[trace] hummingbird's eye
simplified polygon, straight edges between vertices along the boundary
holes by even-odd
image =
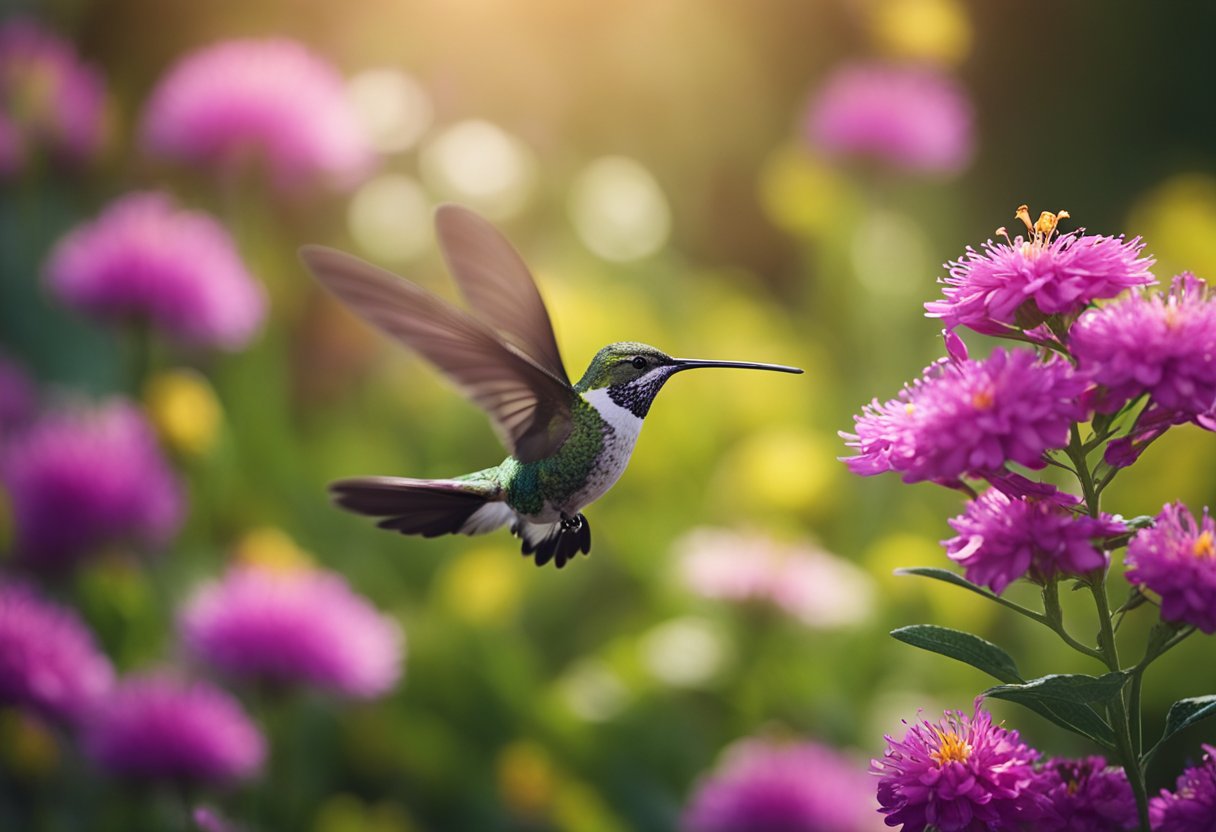
[[[645,369],[647,365],[647,361],[644,357],[640,356],[635,356],[631,362],[633,367],[640,370]]]

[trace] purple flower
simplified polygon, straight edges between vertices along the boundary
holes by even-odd
[[[71,44],[31,20],[16,18],[0,23],[0,173],[11,173],[20,168],[33,148],[43,147],[59,159],[75,162],[89,161],[100,151],[105,137],[105,92],[101,77],[91,68],[82,64]]]
[[[1129,542],[1125,559],[1127,581],[1159,594],[1161,601],[1161,618],[1166,621],[1192,625],[1207,634],[1216,633],[1216,526],[1205,507],[1202,519],[1199,523],[1181,502],[1165,505],[1153,527],[1141,530]]]
[[[28,565],[52,569],[65,567],[105,545],[127,543],[154,549],[167,543],[179,529],[185,509],[181,487],[161,454],[152,429],[140,411],[128,401],[113,399],[95,407],[76,407],[48,413],[8,443],[0,456],[0,478],[10,495],[15,526],[14,551]]]
[[[1041,818],[1047,806],[1039,777],[1033,768],[1039,753],[1022,743],[1017,732],[995,725],[977,698],[972,717],[960,711],[948,711],[936,725],[925,720],[910,726],[902,741],[887,736],[888,748],[883,758],[872,761],[872,771],[879,776],[878,799],[888,826],[901,825],[903,832],[922,832],[931,826],[942,832],[998,832],[1023,829],[1023,823]]]
[[[144,113],[142,127],[142,145],[154,155],[224,172],[254,161],[267,165],[275,183],[283,188],[322,178],[348,185],[370,168],[373,154],[345,94],[343,79],[331,65],[300,43],[282,38],[262,40],[228,40],[202,48],[180,59],[157,84]]]
[[[909,483],[927,480],[948,484],[957,483],[962,476],[998,475],[1010,460],[1033,469],[1044,468],[1043,452],[1068,444],[1070,425],[1086,416],[1079,398],[1086,385],[1065,360],[1057,356],[1041,362],[1032,350],[995,350],[987,360],[941,360],[925,370],[922,378],[905,387],[898,398],[881,404],[876,399],[855,418],[855,434],[841,433],[847,444],[860,452],[843,460],[854,473],[865,476],[896,470]]]
[[[256,332],[264,315],[266,302],[262,288],[248,273],[227,231],[207,213],[178,209],[168,195],[155,191],[128,194],[111,203],[96,220],[78,226],[57,243],[45,268],[51,288],[66,304],[85,313],[109,320],[144,320],[153,324],[168,338],[187,345],[210,346],[233,350],[244,346]]]
[[[701,779],[683,813],[680,827],[683,832],[784,832],[858,832],[876,827],[876,810],[870,778],[852,760],[832,748],[811,742],[781,743],[756,738],[739,741],[725,750],[715,771]]]
[[[165,671],[127,678],[118,684],[89,725],[84,744],[90,756],[113,774],[134,779],[163,779],[205,784],[223,784],[247,779],[256,774],[265,757],[265,743],[261,734],[232,696],[207,682],[186,680]]]
[[[47,601],[26,584],[3,581],[0,585],[0,703],[27,708],[49,719],[74,724],[86,717],[111,685],[113,674],[109,661],[98,649],[90,632],[73,611]]]
[[[964,567],[966,578],[974,583],[986,585],[999,595],[1012,581],[1025,576],[1042,585],[1061,575],[1080,576],[1107,567],[1108,554],[1093,541],[1126,532],[1124,523],[1107,514],[1095,519],[1073,511],[1080,501],[1071,495],[1057,492],[1045,497],[1012,497],[992,487],[978,498],[969,502],[964,513],[948,521],[959,535],[942,542],[949,557]]]
[[[1216,814],[1216,747],[1204,745],[1205,756],[1200,764],[1186,769],[1178,779],[1175,793],[1164,789],[1159,796],[1152,798],[1149,808],[1150,820],[1154,832],[1211,832]]]
[[[350,590],[344,579],[334,573],[304,568],[275,569],[245,566],[232,568],[222,580],[203,586],[187,605],[181,617],[181,627],[188,650],[218,671],[235,677],[260,679],[282,684],[309,685],[351,697],[369,698],[385,694],[400,678],[404,644],[400,627]]]
[[[37,392],[33,382],[22,366],[0,351],[0,444],[2,444],[14,430],[23,426],[34,416],[37,405]]]
[[[229,821],[217,811],[207,806],[198,806],[193,810],[192,819],[199,832],[240,832],[241,827]]]
[[[963,89],[955,80],[928,67],[879,64],[850,64],[836,71],[813,96],[806,114],[804,132],[811,144],[827,155],[871,158],[914,173],[955,174],[968,164],[973,154],[972,108]]]
[[[864,621],[874,608],[874,590],[870,578],[855,565],[813,546],[784,544],[766,537],[713,529],[700,529],[690,534],[679,544],[678,563],[684,584],[701,597],[738,603],[754,602],[773,606],[809,627],[824,628],[847,626]]]
[[[1022,205],[1016,215],[1027,227],[1027,237],[1019,236],[1003,243],[985,242],[982,254],[969,247],[962,259],[948,263],[949,275],[941,280],[945,299],[924,304],[929,317],[940,318],[949,329],[962,325],[984,334],[1002,334],[1012,327],[1029,330],[1037,327],[1049,316],[1072,316],[1081,313],[1092,300],[1114,297],[1127,289],[1156,282],[1149,270],[1154,259],[1140,256],[1143,246],[1138,237],[1128,242],[1121,237],[1083,235],[1078,231],[1055,237],[1057,222],[1069,214],[1044,212],[1032,225],[1027,207]]]
[[[1051,759],[1042,770],[1043,786],[1050,804],[1050,811],[1039,820],[1036,827],[1041,832],[1131,832],[1139,827],[1138,811],[1130,785],[1122,768],[1108,766],[1104,757],[1093,756],[1081,759]]]
[[[1098,411],[1114,412],[1145,393],[1160,409],[1189,417],[1209,413],[1216,405],[1216,307],[1206,282],[1186,272],[1174,278],[1169,294],[1133,295],[1083,314],[1070,331],[1069,347],[1077,360],[1079,369],[1100,386],[1096,401]]]

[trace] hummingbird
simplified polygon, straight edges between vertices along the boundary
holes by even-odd
[[[337,507],[379,519],[378,527],[408,535],[483,534],[507,525],[539,567],[551,561],[560,569],[578,553],[589,554],[592,534],[582,509],[606,493],[624,472],[643,423],[657,394],[674,374],[693,369],[717,367],[803,373],[799,368],[774,364],[675,358],[650,345],[627,341],[610,344],[597,351],[579,382],[572,384],[567,376],[546,308],[529,269],[508,240],[487,220],[460,205],[444,204],[435,211],[436,235],[443,258],[471,311],[465,311],[412,282],[339,250],[309,244],[299,251],[303,263],[328,291],[366,322],[420,354],[485,411],[510,455],[497,466],[444,480],[371,475],[339,480],[329,486]]]

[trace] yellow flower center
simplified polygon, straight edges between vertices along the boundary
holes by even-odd
[[[929,754],[941,767],[950,762],[965,763],[972,753],[972,749],[968,742],[953,732],[943,733],[938,729],[938,735],[941,742],[938,750]]]
[[[978,410],[987,410],[993,407],[995,403],[995,393],[991,387],[986,387],[977,391],[972,395],[971,402],[974,407]]]
[[[1032,222],[1029,207],[1024,204],[1019,206],[1015,214],[1015,218],[1021,221],[1027,230],[1027,238],[1021,242],[1020,251],[1025,256],[1031,256],[1045,248],[1050,242],[1058,227],[1059,222],[1070,217],[1069,211],[1064,210],[1054,213],[1047,211],[1041,212],[1037,221]],[[996,230],[996,236],[1003,236],[1013,245],[1006,228],[1002,226]]]
[[[1204,531],[1195,541],[1192,548],[1194,556],[1202,558],[1211,558],[1216,557],[1216,541],[1211,531]]]

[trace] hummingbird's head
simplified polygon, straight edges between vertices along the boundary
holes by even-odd
[[[731,367],[801,373],[801,369],[779,365],[726,361],[711,361],[675,358],[651,346],[635,342],[618,342],[602,348],[594,357],[575,389],[583,393],[604,389],[614,403],[628,410],[640,419],[645,417],[654,399],[667,380],[675,373],[690,369],[709,367]]]

